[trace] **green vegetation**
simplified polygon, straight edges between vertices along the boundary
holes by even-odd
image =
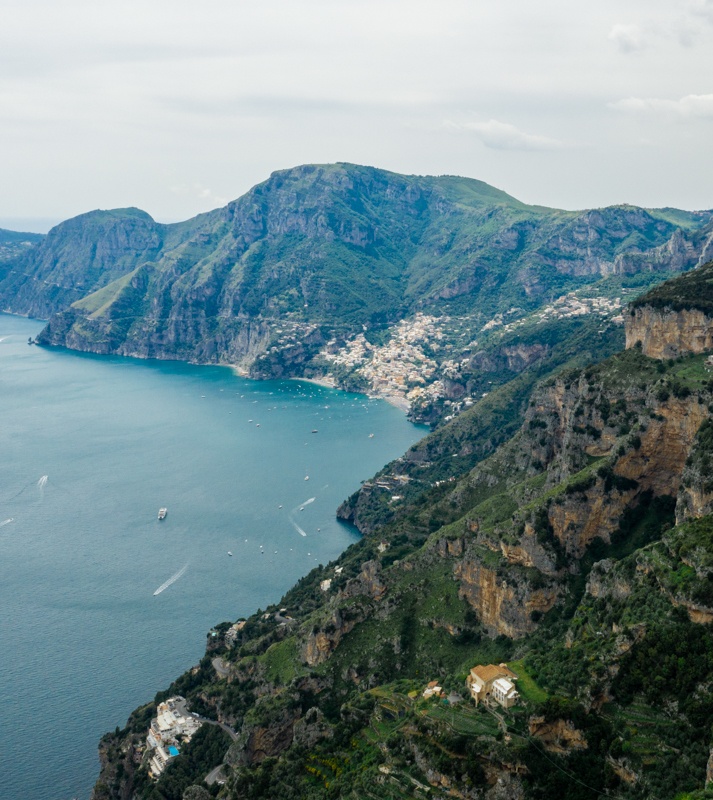
[[[713,261],[684,275],[665,282],[635,300],[632,304],[632,310],[645,305],[655,308],[663,309],[668,308],[676,311],[696,309],[703,311],[710,315],[713,311]]]

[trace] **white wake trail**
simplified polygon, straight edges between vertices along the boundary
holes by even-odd
[[[153,594],[155,597],[161,593],[176,581],[184,575],[188,568],[189,564],[188,563],[172,576],[157,589]]]
[[[14,518],[9,518],[5,520],[1,522],[0,523],[0,528],[13,522],[14,520]]]
[[[307,534],[294,520],[290,518],[291,523],[292,523],[295,528],[303,537],[307,537]]]
[[[316,500],[316,497],[312,497],[302,503],[294,508],[290,513],[293,514],[304,509],[304,508],[312,503]]]
[[[43,489],[46,485],[48,481],[48,475],[44,475],[38,480],[37,485],[40,489]]]

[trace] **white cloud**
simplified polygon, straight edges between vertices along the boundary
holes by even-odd
[[[638,113],[666,113],[686,118],[713,118],[713,94],[698,95],[690,94],[676,100],[656,98],[646,98],[630,97],[608,104],[612,108],[624,111]]]
[[[473,133],[485,146],[493,149],[534,151],[557,150],[565,146],[561,141],[544,136],[527,133],[520,130],[512,124],[492,119],[486,122],[470,122],[462,123],[446,122],[445,126],[452,130],[463,131]]]
[[[695,0],[690,5],[690,13],[695,16],[705,18],[708,22],[713,23],[713,0]]]
[[[621,52],[626,54],[638,52],[645,48],[647,44],[644,34],[640,26],[632,24],[615,24],[611,29],[608,35],[610,41],[614,42]]]

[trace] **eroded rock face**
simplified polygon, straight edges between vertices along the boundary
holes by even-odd
[[[568,557],[577,560],[583,556],[590,543],[597,537],[609,544],[611,534],[618,528],[621,517],[636,493],[635,489],[624,492],[603,492],[602,481],[598,481],[592,489],[567,497],[560,503],[553,503],[548,510],[548,518],[554,534],[562,546]]]
[[[472,557],[458,563],[454,570],[455,577],[460,581],[460,593],[477,613],[480,620],[488,632],[496,635],[503,634],[512,638],[519,638],[535,629],[536,623],[533,619],[533,611],[536,618],[550,610],[556,601],[558,594],[556,588],[543,588],[533,589],[526,580],[513,582],[514,575],[509,575],[510,583]]]
[[[304,717],[297,721],[294,726],[294,741],[299,745],[307,749],[311,748],[319,741],[333,737],[334,733],[333,729],[325,719],[323,714],[318,707],[314,706],[308,710]]]
[[[693,397],[678,399],[672,397],[655,407],[657,418],[652,418],[647,424],[647,430],[640,435],[641,445],[625,454],[616,464],[615,471],[620,476],[636,480],[644,490],[649,489],[656,495],[676,496],[680,485],[682,472],[701,424],[709,415],[707,407]]]
[[[687,353],[700,353],[713,349],[713,320],[702,311],[695,309],[676,311],[669,309],[655,309],[648,306],[634,308],[633,314],[628,314],[625,319],[626,345],[627,350],[640,342],[644,355],[658,359],[675,358]]]
[[[362,564],[362,568],[357,577],[349,581],[346,586],[342,591],[340,596],[344,598],[349,598],[361,595],[365,595],[374,600],[381,600],[386,592],[386,586],[381,580],[381,566],[379,561],[371,560]]]
[[[616,567],[617,562],[612,559],[605,559],[594,564],[587,581],[586,588],[587,593],[596,598],[612,598],[616,600],[624,600],[630,595],[632,588],[630,582],[623,579]]]
[[[538,738],[549,752],[560,754],[565,754],[573,750],[583,750],[588,749],[588,744],[582,732],[574,726],[571,720],[558,719],[551,721],[546,721],[544,716],[534,716],[530,718],[528,726],[530,735]]]

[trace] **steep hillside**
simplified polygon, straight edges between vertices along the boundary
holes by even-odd
[[[540,383],[529,398],[519,430],[496,449],[480,443],[499,407],[489,397],[439,430],[406,458],[411,466],[383,481],[406,509],[381,522],[373,514],[364,537],[332,564],[313,570],[275,605],[236,625],[220,624],[210,636],[206,658],[101,743],[103,770],[93,798],[363,798],[441,797],[480,798],[671,798],[679,792],[702,790],[708,773],[713,703],[713,490],[709,475],[713,446],[713,382],[704,354],[686,353],[668,361],[651,358],[636,344],[594,366],[568,368]],[[176,693],[185,697],[193,710],[230,728],[234,740],[207,750],[206,735],[170,762],[158,781],[150,777],[147,729],[157,703]],[[520,697],[512,708],[473,702],[465,678],[478,663],[515,676]],[[428,470],[452,446],[479,452],[469,466],[444,479],[426,481],[415,478],[418,461]],[[207,772],[225,782],[203,784]],[[390,486],[404,487],[402,502]],[[675,291],[690,285],[684,275]]]
[[[514,371],[547,354],[536,350],[489,353],[490,342],[518,325],[536,322],[532,314],[562,315],[592,313],[603,319],[617,316],[626,280],[644,275],[642,287],[694,265],[711,242],[705,232],[711,213],[640,209],[626,205],[574,213],[527,205],[479,181],[462,178],[405,176],[350,164],[304,166],[276,173],[230,205],[180,225],[160,226],[140,211],[95,212],[60,225],[0,282],[3,307],[22,313],[53,314],[39,341],[97,352],[237,365],[254,377],[285,376],[327,377],[338,384],[393,397],[419,410],[421,419],[442,415],[446,401],[461,400],[476,388],[474,377],[485,371]]]
[[[194,232],[198,220],[176,225],[160,225],[142,210],[129,208],[107,211],[94,211],[71,219],[56,226],[46,236],[35,238],[34,244],[0,270],[0,307],[7,311],[42,318],[47,318],[88,294],[128,274],[138,266],[157,257],[166,248],[171,249]]]

